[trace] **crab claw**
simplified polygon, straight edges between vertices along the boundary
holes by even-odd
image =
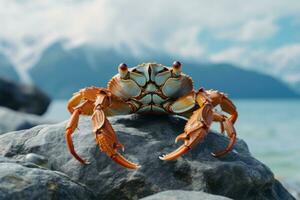
[[[195,111],[191,117],[188,121],[185,127],[184,133],[178,135],[174,142],[176,142],[179,140],[184,140],[184,144],[182,145],[174,151],[166,155],[158,157],[162,160],[173,160],[184,154],[199,143],[207,135],[209,128],[209,127],[212,121],[212,106],[209,104],[205,104],[203,107]]]
[[[115,150],[121,149],[124,153],[125,149],[125,148],[123,144],[119,143],[115,145]]]
[[[187,152],[201,141],[207,134],[209,129],[202,127],[201,128],[190,133],[183,140],[185,141],[183,145],[182,145],[172,152],[166,155],[158,157],[162,160],[173,160],[179,157]],[[179,135],[180,139],[184,137],[181,135],[183,134]]]
[[[190,148],[188,146],[182,145],[174,151],[166,155],[159,156],[159,159],[164,160],[173,160],[184,154],[189,151]]]
[[[175,142],[176,144],[179,140],[183,140],[186,139],[187,135],[184,133],[183,133],[179,135],[175,138]]]
[[[216,152],[212,153],[213,156],[217,157],[225,155],[227,153],[232,150],[236,141],[236,132],[234,127],[233,124],[230,119],[226,118],[225,119],[222,123],[225,130],[227,134],[230,139],[230,141],[226,148],[223,150]]]
[[[225,130],[224,125],[224,121],[226,117],[227,116],[220,114],[222,113],[214,112],[213,115],[213,120],[217,122],[219,122],[220,126],[220,131],[223,135]]]
[[[123,145],[119,143],[117,144],[112,144],[111,138],[109,137],[108,136],[106,131],[104,130],[99,134],[98,132],[96,135],[96,140],[101,150],[101,151],[105,152],[108,156],[110,156],[112,160],[113,160],[120,165],[127,168],[132,169],[136,169],[140,167],[140,166],[134,163],[129,161],[120,154],[117,151],[118,148],[120,148],[124,149]]]
[[[131,169],[136,169],[140,168],[140,165],[138,165],[134,163],[129,161],[120,154],[118,153],[114,154],[116,155],[111,156],[112,160],[113,160],[117,163],[124,167]]]
[[[140,167],[140,166],[134,163],[129,161],[116,151],[119,149],[123,149],[124,151],[124,146],[118,141],[117,136],[108,120],[105,116],[104,111],[100,109],[96,109],[92,117],[93,125],[93,133],[94,131],[96,137],[96,141],[100,148],[100,150],[104,152],[110,157],[117,163],[122,166],[131,169],[136,169]]]

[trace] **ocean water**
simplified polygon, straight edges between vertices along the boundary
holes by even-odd
[[[300,183],[300,100],[234,100],[239,113],[239,117],[235,125],[238,137],[246,141],[251,152],[255,157],[271,168],[278,180]],[[52,103],[48,112],[44,117],[53,121],[61,121],[69,119],[69,114],[66,109],[66,101],[59,100]],[[219,126],[213,126],[212,129],[218,129]]]

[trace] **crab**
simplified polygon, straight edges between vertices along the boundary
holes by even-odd
[[[236,141],[236,132],[233,126],[237,119],[238,115],[236,108],[228,96],[221,92],[215,90],[193,89],[193,81],[189,76],[181,72],[182,64],[176,60],[170,67],[155,63],[144,63],[129,69],[126,64],[122,63],[118,66],[118,74],[113,77],[108,83],[107,88],[91,87],[84,88],[74,94],[72,98],[68,101],[67,108],[71,115],[70,119],[66,127],[65,137],[68,148],[71,154],[82,164],[88,164],[89,162],[83,159],[76,153],[72,140],[72,135],[77,127],[80,115],[86,115],[91,116],[93,132],[100,150],[121,166],[131,169],[136,169],[141,166],[128,160],[119,153],[119,149],[124,150],[124,146],[120,143],[114,130],[107,117],[117,115],[122,115],[134,113],[141,114],[164,114],[181,116],[188,119],[183,132],[176,137],[175,142],[182,140],[184,143],[172,152],[159,157],[162,160],[174,160],[187,152],[197,145],[208,133],[211,125],[214,121],[220,124],[221,132],[229,137],[229,143],[225,149],[212,153],[213,156],[222,156],[232,150]]]

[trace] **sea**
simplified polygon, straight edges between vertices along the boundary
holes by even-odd
[[[271,169],[278,180],[286,181],[299,184],[300,182],[300,100],[252,100],[233,100],[239,113],[239,117],[235,125],[238,137],[246,142],[253,156],[265,164]],[[49,110],[44,117],[49,120],[56,122],[67,120],[70,116],[66,109],[66,100],[55,100],[50,106]],[[217,130],[220,126],[213,126],[212,129]]]

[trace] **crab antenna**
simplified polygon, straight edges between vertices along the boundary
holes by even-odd
[[[128,72],[128,68],[126,64],[125,63],[121,63],[118,68],[119,73],[121,78],[125,78]]]
[[[181,63],[178,61],[174,61],[172,66],[173,72],[175,75],[179,76],[181,72]]]

